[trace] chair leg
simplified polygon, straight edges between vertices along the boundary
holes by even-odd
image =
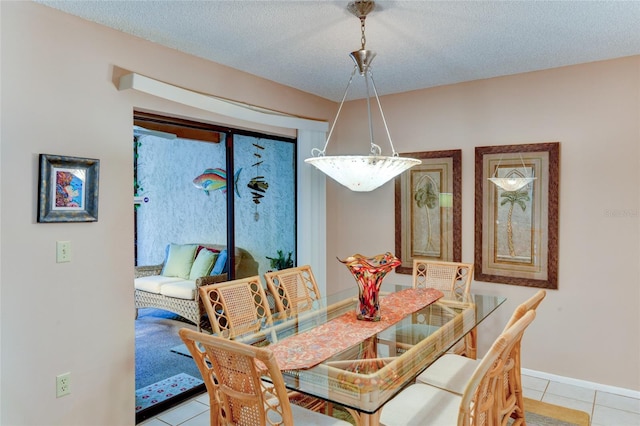
[[[327,415],[332,417],[333,415],[333,403],[331,402],[327,402],[326,407],[326,413]]]
[[[465,337],[465,356],[471,359],[477,359],[477,328],[473,328]]]

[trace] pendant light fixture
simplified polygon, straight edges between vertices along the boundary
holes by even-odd
[[[366,192],[374,190],[409,168],[421,163],[418,159],[400,157],[394,148],[378,95],[371,71],[371,63],[375,56],[375,52],[366,49],[365,24],[366,17],[375,7],[375,2],[370,0],[362,0],[349,3],[347,7],[348,11],[360,19],[361,31],[361,49],[350,53],[350,56],[355,63],[349,81],[323,149],[313,148],[312,153],[313,157],[306,159],[305,162],[314,166],[333,179],[353,191]],[[356,72],[364,78],[367,96],[366,100],[370,140],[370,153],[366,155],[350,155],[326,156],[325,152]],[[380,146],[374,143],[371,110],[371,102],[370,89],[372,89],[386,132],[392,152],[392,156],[383,156]]]

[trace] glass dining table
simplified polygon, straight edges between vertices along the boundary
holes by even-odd
[[[353,288],[335,293],[315,302],[311,309],[286,315],[275,314],[273,324],[265,324],[259,332],[237,336],[235,340],[254,345],[266,346],[273,350],[288,390],[344,407],[360,426],[379,425],[380,409],[402,389],[414,381],[418,375],[469,333],[505,301],[505,297],[476,294],[446,294],[433,289],[418,290],[398,285],[383,285],[380,300],[382,320],[377,322],[355,320],[357,289]]]

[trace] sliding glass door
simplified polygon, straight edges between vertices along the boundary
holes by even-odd
[[[236,194],[234,206],[235,245],[249,253],[258,266],[258,274],[262,276],[267,271],[296,265],[296,217],[295,144],[290,141],[261,137],[242,135],[233,135],[233,152],[235,180],[234,190]]]
[[[133,148],[134,170],[135,262],[136,268],[166,263],[170,245],[215,245],[228,250],[226,270],[230,279],[263,274],[269,270],[294,265],[296,261],[296,199],[295,140],[275,137],[180,119],[135,112]],[[136,420],[140,421],[170,407],[198,390],[200,375],[176,331],[181,327],[196,328],[192,321],[181,316],[178,309],[152,304],[138,310],[136,325]],[[189,390],[150,406],[146,406],[151,390],[164,386],[172,392],[176,380],[179,388],[190,386]],[[163,271],[159,269],[155,272],[162,276]],[[203,329],[208,330],[205,318]]]

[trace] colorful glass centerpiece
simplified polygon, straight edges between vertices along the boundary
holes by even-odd
[[[376,321],[380,320],[380,315],[379,292],[382,282],[387,273],[402,263],[393,253],[388,252],[371,257],[368,257],[358,254],[348,257],[345,260],[337,259],[347,266],[358,284],[359,290],[359,297],[357,309],[357,318],[361,320]]]

